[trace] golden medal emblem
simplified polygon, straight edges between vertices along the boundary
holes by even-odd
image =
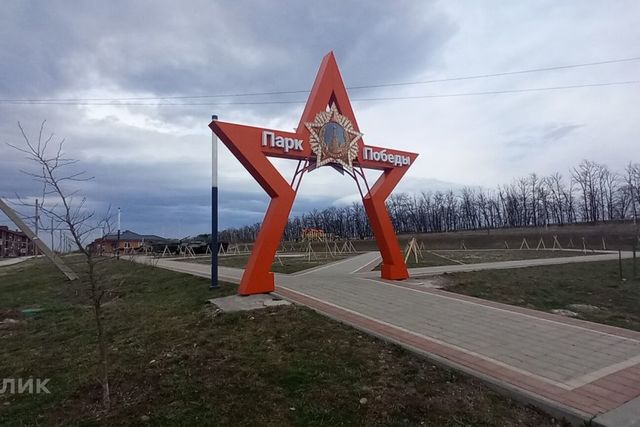
[[[352,164],[358,153],[358,142],[361,138],[363,134],[355,131],[351,122],[348,118],[340,114],[337,109],[335,104],[332,104],[331,108],[327,111],[318,112],[313,122],[304,124],[310,133],[310,144],[311,150],[317,155],[316,162],[317,167],[325,165],[329,163],[336,163],[350,171],[352,170]]]

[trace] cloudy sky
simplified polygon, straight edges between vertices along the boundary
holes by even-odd
[[[289,130],[296,126],[307,94],[199,97],[261,92],[309,90],[322,57],[333,49],[347,86],[411,82],[640,57],[640,4],[636,1],[505,2],[443,1],[352,2],[344,1],[160,1],[6,1],[0,9],[0,153],[0,197],[36,197],[38,186],[18,172],[31,166],[5,143],[20,143],[17,121],[35,138],[41,121],[47,118],[47,129],[66,139],[66,151],[96,178],[82,187],[92,207],[101,210],[109,204],[123,209],[123,227],[137,232],[181,236],[209,231],[211,134],[207,126],[212,113],[224,120]],[[503,94],[458,96],[388,101],[353,101],[355,113],[367,143],[422,153],[398,190],[418,191],[470,185],[494,186],[535,171],[540,174],[563,172],[586,157],[619,169],[631,160],[640,162],[640,84]],[[459,94],[640,80],[640,60],[610,64],[489,78],[350,90],[352,99]],[[224,146],[220,147],[221,228],[259,222],[268,198]],[[355,185],[327,167],[305,177],[294,209],[295,213],[357,201]],[[71,104],[14,103],[9,100],[44,100],[79,99]],[[239,105],[257,101],[300,101],[292,104]],[[286,161],[277,161],[286,173],[294,167]]]

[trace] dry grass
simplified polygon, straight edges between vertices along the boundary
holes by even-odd
[[[309,260],[307,256],[281,256],[273,262],[272,267],[273,272],[290,274],[296,272],[338,261],[346,258],[350,256],[354,256],[357,254],[344,254],[332,255],[324,253],[318,253],[317,258]],[[219,256],[218,261],[218,265],[222,266],[240,268],[245,268],[249,255],[247,254],[229,255]],[[211,264],[211,257],[200,257],[196,258],[186,258],[180,261],[207,264]]]
[[[104,307],[110,346],[113,409],[107,414],[99,410],[100,389],[96,373],[95,336],[91,325],[91,312],[68,292],[68,286],[52,266],[42,261],[33,261],[14,267],[0,280],[0,312],[36,306],[44,310],[36,316],[22,320],[15,328],[0,330],[0,371],[3,377],[49,378],[50,395],[0,395],[0,419],[3,425],[116,425],[345,426],[454,426],[467,425],[542,426],[558,425],[550,417],[500,396],[470,377],[434,366],[425,359],[298,306],[281,307],[252,312],[218,315],[204,301],[209,298],[235,293],[236,286],[224,283],[218,291],[208,291],[208,280],[123,261],[102,264],[102,274],[126,279],[113,302]]]
[[[620,281],[618,261],[612,261],[512,269],[449,274],[443,276],[448,291],[474,296],[495,301],[546,311],[557,309],[567,309],[577,312],[580,318],[591,321],[640,331],[640,277],[633,279],[633,260],[623,260],[624,280]],[[594,306],[598,309],[584,311],[570,306],[576,304]],[[640,264],[638,268],[640,274]]]

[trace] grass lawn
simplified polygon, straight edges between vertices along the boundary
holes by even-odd
[[[627,280],[621,281],[619,275],[618,261],[612,261],[523,268],[519,269],[484,271],[450,274],[444,275],[447,290],[490,300],[547,311],[555,309],[567,309],[578,313],[580,318],[591,321],[640,331],[640,280],[632,278],[632,260],[623,260],[623,275]],[[574,304],[595,306],[599,309],[589,309],[589,307],[570,307]]]
[[[327,257],[323,254],[318,254],[318,259],[311,259],[309,262],[307,257],[301,256],[300,257],[284,256],[280,256],[281,263],[276,259],[272,265],[272,272],[289,274],[329,263],[338,261],[353,256],[358,255],[353,253],[351,254],[339,254],[332,257]],[[229,255],[219,256],[219,265],[223,266],[241,268],[245,268],[249,255],[243,254],[241,255]],[[196,258],[186,258],[180,261],[211,264],[211,257],[200,257]]]
[[[502,229],[447,232],[405,235],[399,236],[403,247],[411,237],[416,237],[418,241],[423,241],[429,249],[459,249],[464,241],[466,248],[473,249],[505,248],[505,242],[512,248],[519,248],[525,237],[530,247],[536,247],[541,237],[547,247],[552,247],[555,235],[563,248],[582,248],[583,238],[587,249],[603,250],[602,242],[604,238],[606,248],[613,250],[621,249],[630,250],[637,234],[638,230],[632,221],[621,222],[615,221],[611,223],[559,225],[543,227],[506,228]]]
[[[517,250],[511,250],[463,251],[448,251],[444,250],[436,251],[438,255],[446,257],[465,264],[471,264],[493,262],[519,260],[548,258],[569,257],[589,255],[595,254],[589,250],[586,254],[580,251],[542,250]]]
[[[581,256],[586,254],[577,251],[527,250],[438,250],[435,251],[427,250],[422,251],[423,257],[418,259],[417,264],[413,255],[408,258],[407,263],[407,268],[428,267],[463,264],[471,264],[530,259],[566,257]],[[587,252],[588,256],[594,252]],[[375,268],[379,270],[380,266]]]
[[[219,315],[203,302],[208,298],[235,293],[235,285],[224,284],[215,293],[208,290],[208,280],[127,262],[111,260],[100,267],[118,286],[105,308],[106,328],[110,343],[112,409],[108,414],[100,412],[92,313],[85,302],[49,263],[38,260],[0,269],[0,314],[21,319],[17,324],[0,329],[0,378],[49,378],[49,394],[0,394],[0,422],[4,425],[220,425],[246,426],[327,425],[393,425],[460,426],[464,425],[535,426],[555,425],[549,416],[498,395],[470,377],[434,366],[424,359],[298,306],[278,307],[252,312]],[[21,318],[19,309],[38,307],[44,310],[34,317]]]

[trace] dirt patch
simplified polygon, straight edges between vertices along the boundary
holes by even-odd
[[[6,320],[7,319],[18,320],[22,320],[26,317],[25,316],[20,310],[14,309],[0,309],[0,321]]]
[[[17,326],[20,322],[24,321],[25,317],[21,311],[13,309],[0,309],[0,329],[8,329]]]
[[[586,304],[570,304],[568,307],[570,310],[580,312],[588,313],[592,313],[596,312],[600,310],[601,309],[597,306]]]
[[[567,317],[577,317],[578,315],[579,314],[575,312],[570,310],[564,309],[553,309],[550,311],[554,314],[556,314]]]
[[[274,260],[271,271],[279,273],[290,274],[330,263],[336,262],[357,255],[356,253],[331,255],[322,252],[316,253],[317,258],[313,258],[310,260],[304,256],[289,256],[286,253]],[[239,255],[227,255],[218,257],[218,262],[220,266],[239,268],[245,268],[249,255],[247,254]],[[211,257],[199,257],[197,258],[185,258],[177,261],[202,264],[211,264]]]

